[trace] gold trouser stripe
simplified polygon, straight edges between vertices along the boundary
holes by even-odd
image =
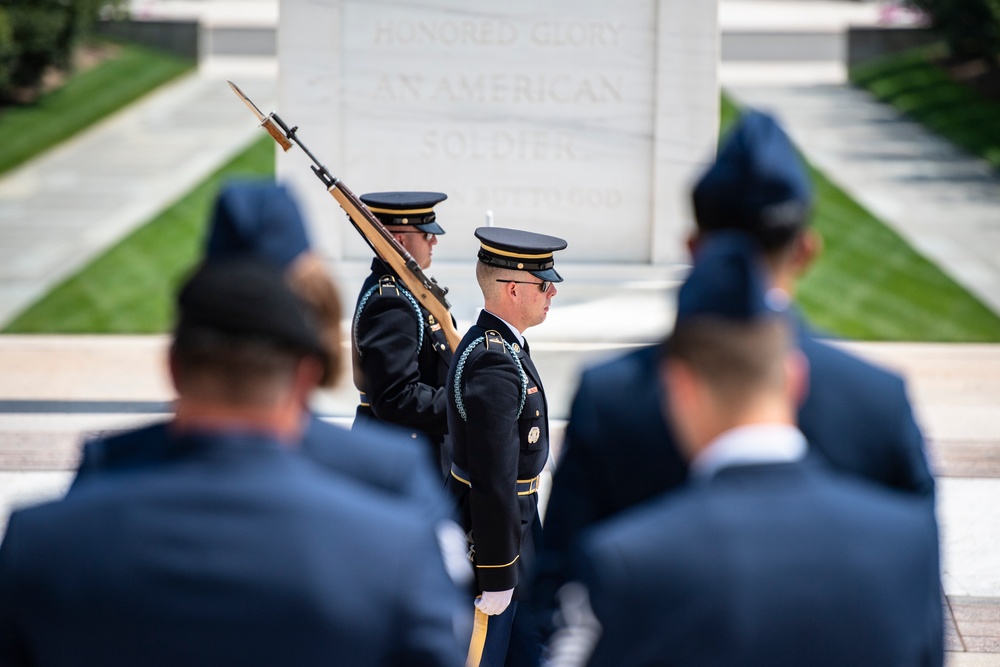
[[[523,259],[533,259],[552,258],[554,253],[550,252],[541,254],[535,254],[517,253],[501,250],[481,242],[481,248],[498,255]]]
[[[474,624],[466,663],[466,667],[479,667],[481,660],[487,634],[488,616],[477,608],[475,610]]]
[[[484,569],[488,569],[503,568],[508,567],[514,564],[518,560],[519,556],[518,554],[511,562],[501,565],[476,565],[475,567]]]
[[[406,209],[388,209],[369,206],[369,210],[374,213],[393,214],[397,214],[401,215],[406,214],[415,214],[428,213],[432,211],[432,208]]]

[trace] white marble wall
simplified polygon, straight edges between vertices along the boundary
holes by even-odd
[[[436,259],[472,258],[477,244],[471,230],[483,223],[485,210],[493,209],[497,225],[521,227],[565,237],[571,242],[563,261],[657,263],[683,258],[682,238],[688,227],[687,188],[714,148],[718,114],[718,36],[716,3],[681,0],[620,0],[614,3],[576,0],[485,2],[481,0],[420,0],[409,4],[376,0],[281,0],[279,38],[279,116],[300,126],[300,138],[358,194],[373,190],[418,189],[447,191],[450,200],[438,206],[439,219],[449,233],[435,251]],[[279,158],[279,174],[305,197],[318,240],[331,256],[358,259],[371,255],[299,156]]]

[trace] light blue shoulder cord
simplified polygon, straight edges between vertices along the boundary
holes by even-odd
[[[473,341],[463,352],[458,359],[454,384],[454,391],[457,410],[463,421],[468,421],[461,392],[461,379],[467,359],[473,349],[486,339],[484,335]],[[504,340],[504,344],[510,353],[517,367],[521,380],[520,402],[517,417],[520,417],[527,396],[527,377],[522,365],[510,344]]]
[[[381,286],[377,283],[367,290],[360,300],[356,311],[353,324],[354,342],[355,348],[361,356],[361,350],[357,338],[357,333],[358,325],[362,312],[368,301],[375,291]],[[418,323],[418,350],[421,349],[424,337],[424,325],[422,312],[414,297],[406,290],[397,284],[396,287],[410,302],[416,312]]]

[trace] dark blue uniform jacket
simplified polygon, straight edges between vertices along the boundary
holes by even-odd
[[[725,467],[709,480],[695,479],[682,489],[586,531],[577,571],[589,589],[591,603],[603,630],[590,666],[693,665],[808,665],[812,667],[875,665],[882,667],[942,666],[943,662],[943,631],[936,529],[922,499],[913,494],[900,494],[827,470],[819,461]]]
[[[455,472],[450,476],[449,485],[457,499],[462,525],[471,532],[475,550],[474,562],[479,590],[507,590],[527,581],[526,574],[531,571],[540,525],[537,510],[537,495],[529,483],[542,472],[548,457],[549,433],[545,394],[536,368],[507,325],[484,310],[477,322],[464,337],[453,360],[448,388],[450,431],[453,440]],[[515,599],[524,592],[520,589],[515,592]]]
[[[77,483],[64,499],[13,513],[0,554],[0,664],[9,665],[386,665],[460,665],[463,658],[452,629],[459,598],[444,568],[431,521],[409,501],[363,486],[268,438],[245,434],[172,436],[157,462],[88,476]]]
[[[585,371],[574,401],[561,459],[558,464],[546,516],[545,546],[559,550],[568,547],[580,529],[680,485],[686,477],[686,466],[662,414],[663,389],[659,380],[659,347],[649,346]],[[927,461],[923,438],[918,428],[901,378],[814,337],[800,328],[797,341],[809,363],[809,393],[799,412],[799,426],[809,442],[810,449],[838,469],[891,488],[926,497],[929,510],[933,510],[934,481]]]
[[[575,398],[546,513],[543,553],[539,557],[537,597],[542,609],[551,605],[556,590],[565,580],[565,553],[584,528],[682,485],[688,470],[662,413],[664,391],[659,380],[659,345],[640,349],[585,371]],[[800,324],[797,335],[798,343],[809,363],[809,393],[799,412],[799,425],[813,453],[841,471],[923,498],[930,518],[934,511],[934,480],[927,462],[923,438],[914,418],[902,378],[813,337]]]
[[[356,426],[374,421],[381,421],[427,436],[434,446],[429,459],[435,464],[439,464],[439,449],[448,429],[445,389],[444,385],[452,355],[440,325],[428,311],[421,306],[387,265],[377,258],[372,262],[372,272],[363,284],[356,307],[352,330],[352,351],[355,386],[365,395],[354,416]]]
[[[393,430],[377,425],[358,431],[350,431],[324,421],[310,413],[301,445],[304,454],[331,471],[342,474],[376,491],[412,501],[430,517],[445,518],[452,514],[438,474],[421,451],[413,447],[411,442]],[[167,423],[158,423],[138,430],[86,443],[72,488],[99,474],[114,474],[157,464],[170,454],[172,445]]]

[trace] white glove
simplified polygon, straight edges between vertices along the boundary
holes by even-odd
[[[476,599],[475,606],[483,613],[487,615],[499,615],[508,607],[511,601],[513,589],[502,591],[483,591],[480,597]]]

